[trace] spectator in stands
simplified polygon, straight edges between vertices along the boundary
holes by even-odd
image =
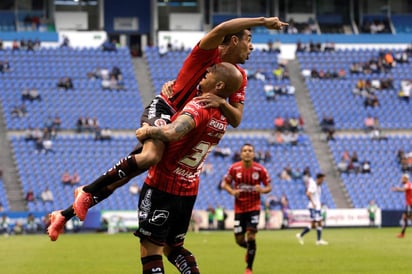
[[[35,195],[32,189],[28,189],[30,190],[26,193],[25,200],[28,202],[34,202],[35,200]]]
[[[326,135],[325,138],[328,141],[335,140],[334,135],[336,130],[335,129],[335,122],[333,117],[324,115],[321,121],[321,124],[320,124],[322,132]]]
[[[83,132],[85,124],[85,120],[84,118],[80,116],[77,120],[76,123],[76,132],[79,133]]]
[[[404,80],[402,81],[401,82],[401,89],[399,93],[398,92],[398,97],[402,100],[403,100],[408,103],[409,103],[411,94],[412,86],[412,80]]]
[[[0,39],[0,51],[4,50],[4,47],[3,40]]]
[[[269,145],[280,145],[284,144],[284,141],[282,133],[280,131],[276,130],[268,137],[268,141],[267,139]]]
[[[338,171],[342,172],[343,173],[349,172],[348,171],[349,161],[343,157],[342,157],[340,161],[338,162],[337,167]]]
[[[308,182],[311,177],[311,172],[309,167],[305,167],[302,173],[302,180],[305,186],[307,186]]]
[[[4,212],[5,210],[3,205],[0,201],[0,212]],[[2,172],[0,169],[1,174],[0,175],[0,179],[2,175]]]
[[[204,174],[205,176],[210,175],[214,172],[213,164],[211,163],[204,163],[203,168],[202,166],[201,174]]]
[[[376,122],[375,118],[370,115],[369,115],[365,118],[364,122],[364,126],[366,133],[369,133],[376,128]]]
[[[102,50],[105,51],[109,52],[113,52],[117,51],[116,44],[116,40],[109,41],[111,40],[107,39],[102,45]]]
[[[9,61],[7,60],[3,61],[0,61],[0,72],[3,73],[11,71],[11,67]]]
[[[135,196],[139,194],[140,193],[140,189],[138,185],[135,183],[133,184],[131,184],[129,188],[129,192],[130,194]]]
[[[32,234],[37,232],[38,230],[38,225],[34,216],[33,213],[29,213],[27,219],[26,218],[25,232],[28,234]]]
[[[43,150],[42,152],[46,154],[49,153],[53,153],[55,152],[53,148],[53,140],[52,142],[51,138],[43,138],[42,143],[43,141]]]
[[[370,94],[366,96],[364,100],[364,107],[366,108],[370,107],[374,108],[379,106],[380,105],[379,100],[376,94]]]
[[[14,41],[13,39],[12,46],[12,50],[15,51],[20,49],[20,44],[18,40],[16,38]]]
[[[51,190],[47,187],[42,191],[40,196],[43,202],[53,202],[54,200],[54,196]]]
[[[71,185],[72,183],[72,179],[70,173],[66,170],[65,170],[61,178],[61,181],[63,185]]]
[[[11,112],[11,116],[14,117],[21,118],[26,116],[27,114],[27,109],[25,104],[23,102],[21,105],[17,105],[12,108]]]
[[[296,46],[296,52],[305,52],[306,50],[306,46],[299,40],[298,39]]]
[[[109,128],[105,128],[101,129],[100,127],[97,127],[95,131],[95,140],[100,140],[102,141],[107,140],[111,140],[112,138],[112,133],[110,129]]]
[[[59,46],[61,47],[70,47],[70,42],[69,38],[65,35],[64,34],[62,38],[63,38],[61,45]]]
[[[276,100],[276,96],[275,94],[273,85],[264,85],[264,89],[265,95],[267,101],[273,101],[271,100],[275,101]]]
[[[79,174],[77,174],[79,173],[75,171],[71,177],[71,185],[75,185],[80,184],[81,179]]]
[[[23,90],[21,94],[21,98],[23,102],[28,101],[32,102],[38,100],[36,101],[40,101],[42,100],[41,96],[36,88],[31,88],[33,89],[23,89]]]
[[[283,132],[281,131],[285,130],[285,121],[283,117],[279,116],[275,118],[274,122],[275,130],[278,131]]]
[[[362,161],[361,168],[361,173],[371,173],[371,163],[368,161],[364,161],[363,163]]]
[[[215,147],[215,149],[213,151],[213,155],[216,156],[225,158],[226,157],[231,155],[232,153],[231,148],[229,147],[222,147],[224,148],[219,147]]]
[[[0,221],[0,234],[2,234],[6,236],[10,234],[10,226],[11,222],[6,213],[3,213],[1,218]]]
[[[72,80],[70,77],[63,77],[65,78],[60,78],[57,84],[57,87],[65,89],[66,91],[70,89],[73,89],[74,88]]]
[[[292,180],[292,170],[289,165],[285,167],[284,167],[280,173],[279,176],[281,180],[288,181],[288,182]]]

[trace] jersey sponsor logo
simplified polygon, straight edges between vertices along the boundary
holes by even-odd
[[[238,189],[239,189],[244,192],[252,192],[256,190],[255,186],[254,185],[250,185],[242,183],[238,185]]]
[[[154,224],[152,225],[160,226],[164,224],[167,220],[169,216],[169,212],[165,210],[155,210],[153,213],[152,217],[149,219],[149,223]]]
[[[159,127],[165,126],[167,123],[164,119],[156,119],[154,122],[154,126]]]
[[[196,108],[189,105],[190,106],[186,106],[183,110],[182,113],[189,114],[187,115],[194,116],[198,116],[199,114]],[[199,106],[199,104],[195,104],[198,106]],[[193,100],[192,102],[194,102]]]
[[[139,211],[138,213],[138,217],[140,220],[144,220],[147,219],[148,215],[148,214],[147,212]]]
[[[152,118],[156,117],[156,104],[157,104],[159,100],[156,98],[155,98],[150,105],[148,112],[148,119],[152,119]]]
[[[166,114],[161,114],[161,116],[160,117],[165,120],[170,121],[171,117],[170,115]]]
[[[208,125],[210,127],[216,130],[221,131],[226,131],[227,123],[226,123],[222,121],[217,120],[213,118],[212,118]]]
[[[149,211],[150,213],[151,206],[151,202],[152,190],[150,189],[148,189],[145,194],[140,205],[139,210],[139,216],[146,216],[143,218],[147,218],[148,214]]]
[[[143,235],[148,236],[150,236],[152,233],[142,228],[139,228],[139,232]]]

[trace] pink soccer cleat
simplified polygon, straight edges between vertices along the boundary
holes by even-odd
[[[93,204],[93,199],[92,194],[84,192],[83,190],[83,186],[76,188],[74,195],[75,196],[75,200],[73,204],[73,208],[75,213],[80,220],[83,222],[87,214],[88,210]]]
[[[50,224],[47,229],[48,234],[51,241],[56,241],[61,233],[64,233],[64,228],[67,221],[63,215],[62,216],[61,211],[53,211],[53,212],[49,214]]]
[[[246,268],[244,274],[253,274],[252,270],[248,268]]]

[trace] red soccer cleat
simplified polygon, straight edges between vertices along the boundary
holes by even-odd
[[[253,274],[252,270],[248,268],[246,268],[244,274]]]
[[[403,238],[406,236],[402,233],[401,233],[397,235],[397,238]]]
[[[73,204],[73,208],[76,215],[83,222],[87,214],[88,210],[93,204],[93,199],[92,194],[84,192],[83,190],[83,186],[76,188],[74,195],[75,196],[75,200]]]
[[[53,212],[49,214],[50,224],[47,229],[48,234],[51,241],[56,241],[58,238],[60,234],[64,232],[64,228],[67,221],[63,215],[62,216],[61,211],[53,211]]]

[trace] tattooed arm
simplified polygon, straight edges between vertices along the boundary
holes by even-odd
[[[170,124],[160,127],[148,126],[146,125],[136,130],[136,136],[139,141],[142,142],[147,139],[157,139],[166,142],[175,141],[180,139],[193,129],[195,128],[195,121],[190,115],[186,114],[182,114],[177,117],[177,119]]]

